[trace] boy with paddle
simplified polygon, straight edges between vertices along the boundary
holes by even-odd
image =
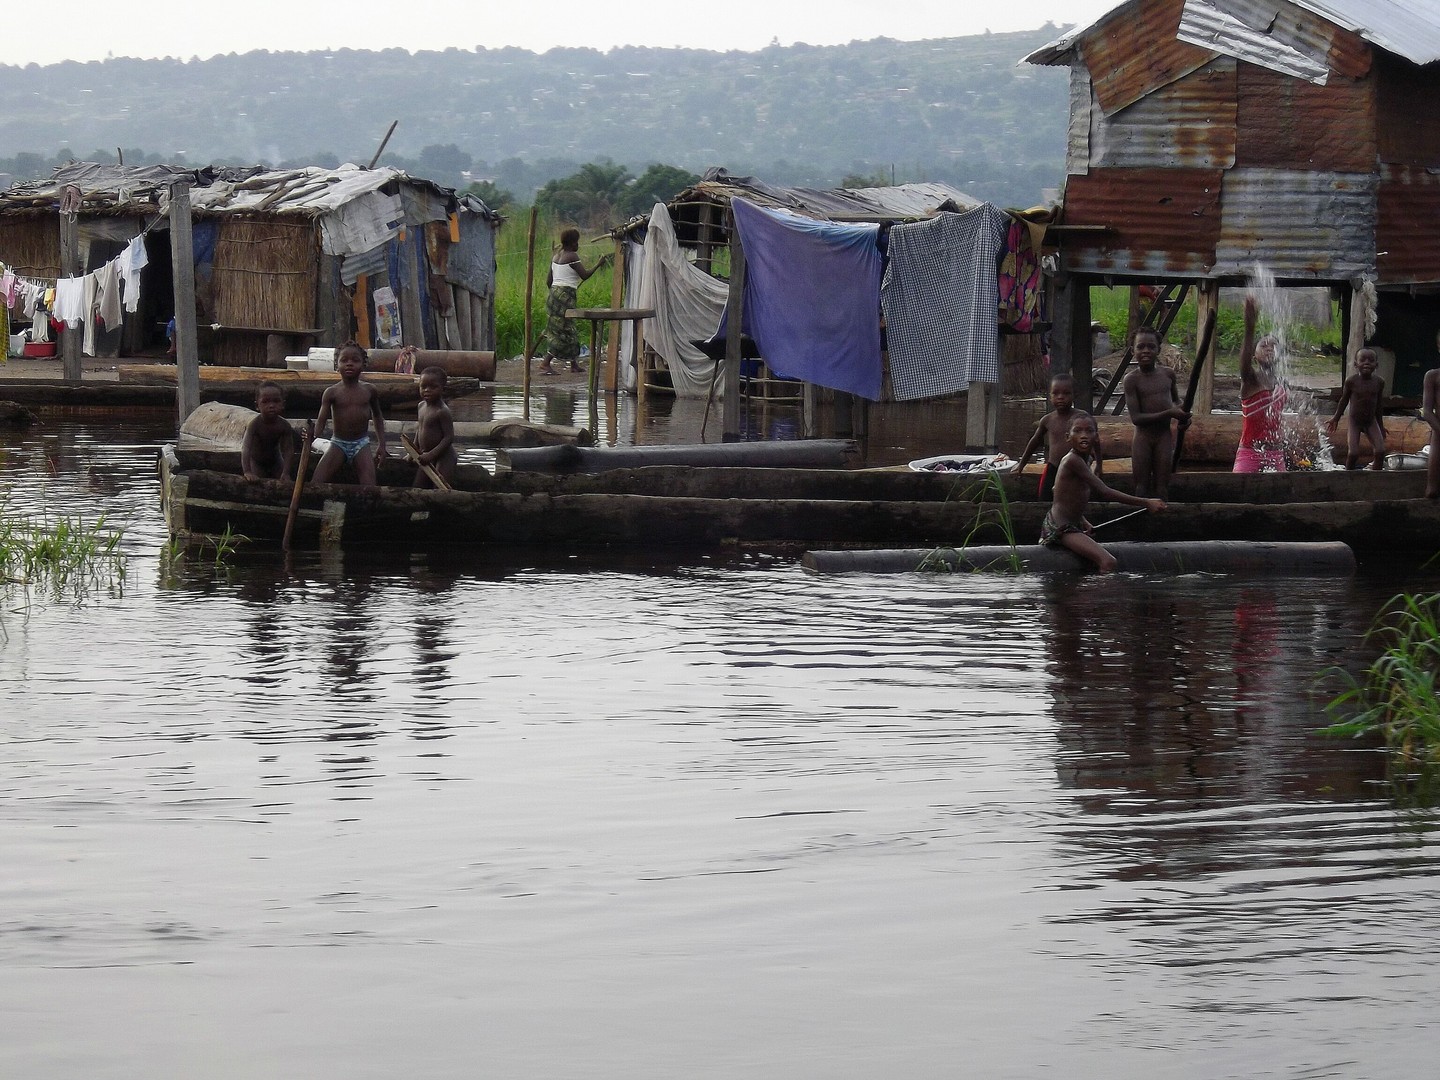
[[[1077,413],[1071,422],[1069,430],[1069,451],[1061,461],[1057,471],[1053,503],[1042,524],[1040,543],[1050,547],[1063,547],[1092,562],[1100,573],[1109,573],[1116,568],[1117,560],[1091,536],[1094,526],[1084,517],[1092,495],[1158,512],[1167,508],[1162,499],[1134,496],[1110,488],[1090,469],[1089,458],[1099,437],[1095,421],[1089,414]]]
[[[443,397],[448,376],[439,366],[428,366],[422,373],[419,386],[421,402],[418,408],[414,459],[418,467],[412,486],[419,488],[448,486],[453,482],[457,465],[457,454],[454,444],[454,425],[452,415]]]

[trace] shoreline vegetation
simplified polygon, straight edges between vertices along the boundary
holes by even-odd
[[[89,523],[77,515],[13,514],[0,505],[0,592],[8,598],[19,591],[27,602],[37,596],[53,600],[81,603],[98,589],[110,595],[122,594],[127,576],[126,558],[118,548],[124,531],[108,527],[104,515]]]

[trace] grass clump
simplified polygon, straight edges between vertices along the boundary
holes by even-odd
[[[103,515],[91,524],[71,514],[61,517],[12,515],[0,512],[0,584],[7,592],[19,588],[29,594],[39,591],[56,599],[82,600],[93,590],[101,588],[111,592],[122,589],[126,578],[126,563],[118,548],[123,533],[107,528]]]
[[[915,569],[928,572],[953,572],[956,565],[973,544],[981,530],[991,526],[998,528],[1009,550],[1009,554],[984,566],[973,566],[971,572],[998,570],[1002,572],[1017,574],[1023,570],[1017,548],[1015,528],[1009,505],[1008,494],[1000,473],[990,469],[980,483],[970,485],[959,493],[960,500],[975,503],[978,508],[975,518],[957,548],[937,548],[927,553]],[[950,501],[959,488],[958,482],[945,501]]]
[[[1349,685],[1326,706],[1330,715],[1346,717],[1323,730],[1328,734],[1358,737],[1379,734],[1390,750],[1406,760],[1425,765],[1440,764],[1440,644],[1440,594],[1422,595],[1400,594],[1385,605],[1366,634],[1365,643],[1380,646],[1381,652],[1358,679],[1349,673],[1340,673]]]

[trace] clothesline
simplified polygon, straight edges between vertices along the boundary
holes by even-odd
[[[34,323],[39,332],[32,340],[48,340],[48,319],[36,319],[37,313],[48,313],[71,329],[85,325],[85,337],[82,351],[94,356],[94,335],[100,324],[112,330],[120,326],[125,312],[133,313],[138,311],[142,270],[148,263],[144,240],[148,227],[129,241],[125,249],[98,268],[81,275],[51,279],[17,275],[7,266],[0,264],[0,297],[7,309],[20,312]]]

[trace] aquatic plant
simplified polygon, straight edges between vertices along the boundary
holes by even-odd
[[[126,579],[126,562],[118,547],[123,533],[107,528],[104,516],[89,524],[77,516],[26,515],[10,514],[0,511],[0,587],[9,592],[20,588],[29,596],[38,590],[56,599],[83,600],[93,589],[102,588],[112,591],[122,589]]]
[[[162,570],[168,578],[187,555],[212,565],[215,570],[228,572],[232,560],[241,546],[251,542],[248,536],[234,532],[227,522],[224,532],[216,536],[204,535],[196,536],[188,542],[169,539],[160,548],[160,561]]]
[[[1379,646],[1381,651],[1358,679],[1348,672],[1334,672],[1349,685],[1326,705],[1328,713],[1347,717],[1324,729],[1327,734],[1358,737],[1381,734],[1390,750],[1406,760],[1426,764],[1440,764],[1440,594],[1424,595],[1400,594],[1384,606],[1365,635],[1366,644]]]
[[[926,554],[917,567],[918,571],[953,572],[956,551],[960,556],[971,547],[980,532],[990,526],[998,527],[1009,550],[1009,554],[984,566],[974,566],[971,571],[994,570],[1019,574],[1023,568],[1018,554],[1014,522],[1010,510],[1008,496],[1001,474],[989,469],[980,483],[967,485],[962,491],[958,480],[946,497],[946,503],[955,498],[977,505],[976,515],[957,548],[936,548]]]

